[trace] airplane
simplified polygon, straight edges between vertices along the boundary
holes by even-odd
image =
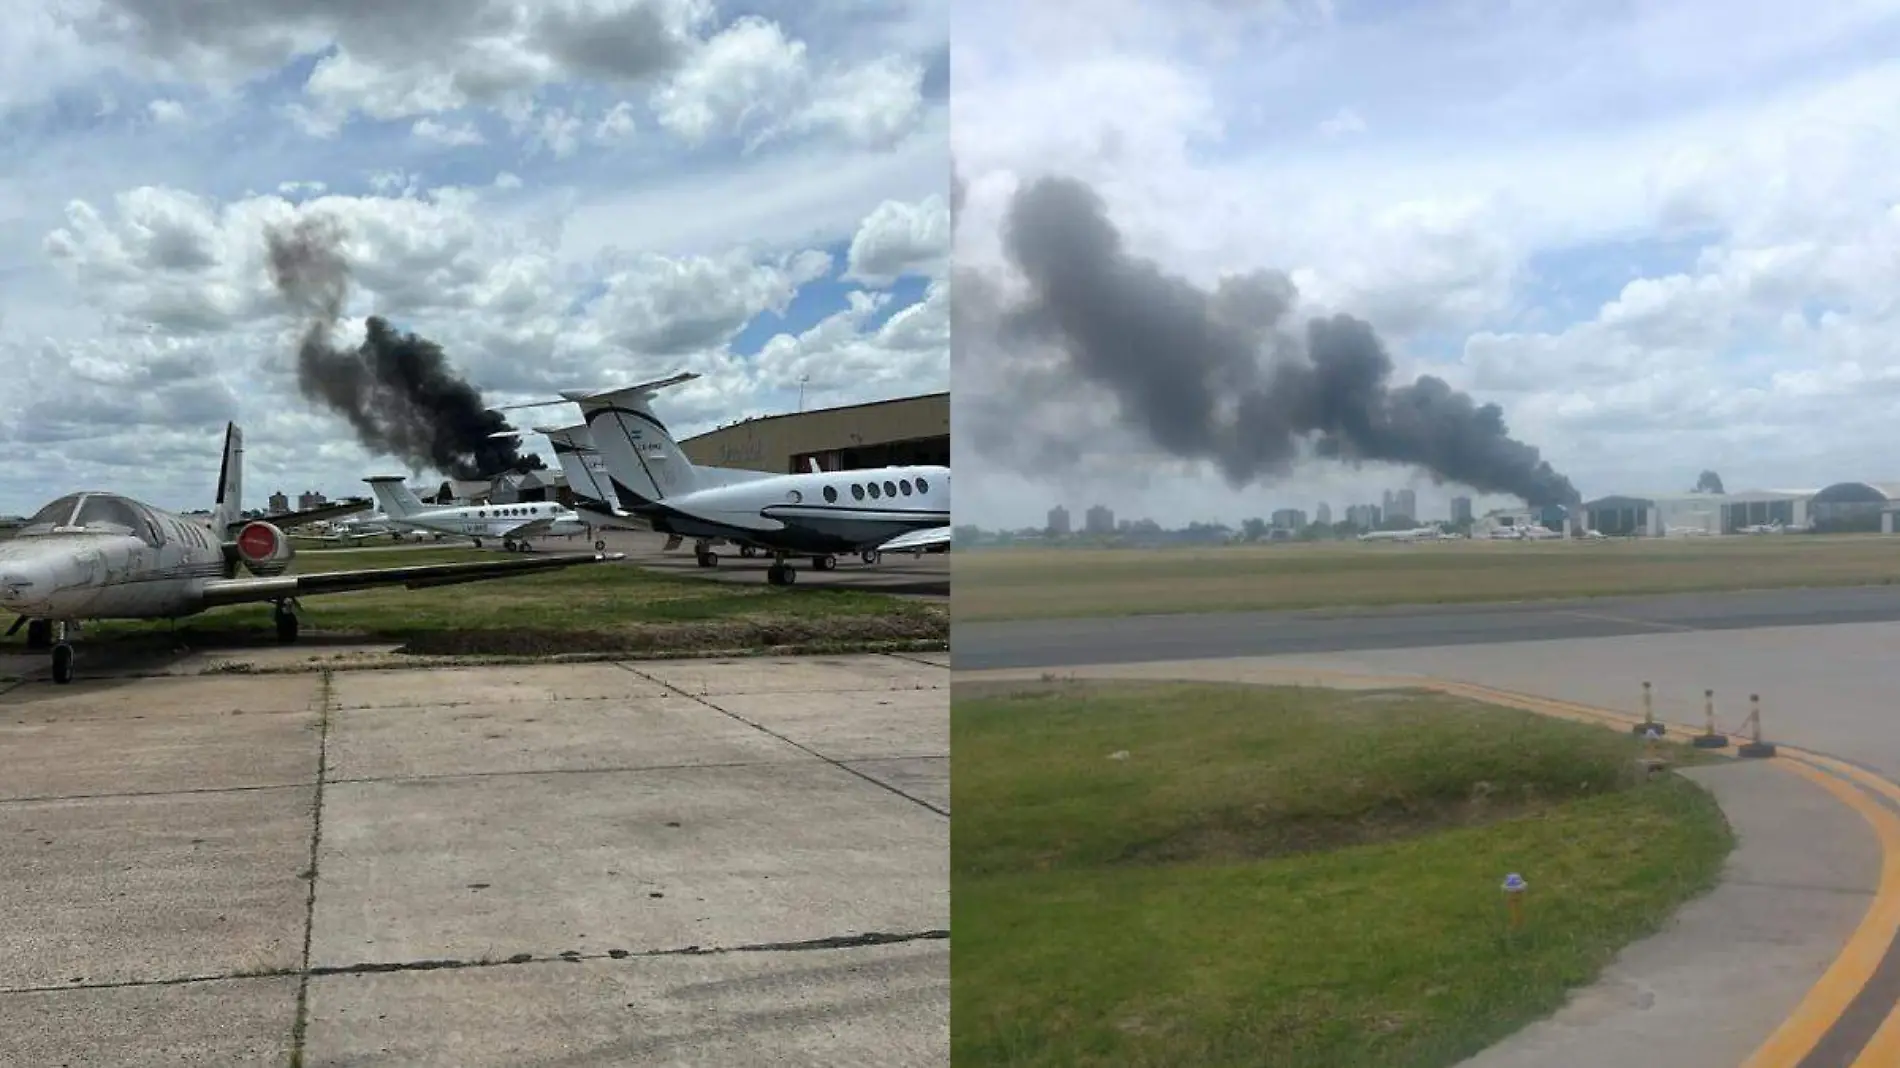
[[[950,539],[949,468],[931,465],[889,467],[833,472],[774,474],[693,464],[649,405],[657,391],[701,377],[684,371],[664,379],[607,390],[562,390],[561,398],[579,406],[607,474],[606,487],[614,496],[604,502],[580,504],[618,519],[636,519],[656,532],[695,540],[696,560],[701,567],[717,566],[713,540],[755,545],[775,558],[766,575],[772,585],[791,585],[797,574],[788,561],[793,556],[808,556],[817,570],[834,569],[837,553],[879,553],[947,545]],[[540,402],[510,408],[546,407]]]
[[[1752,535],[1769,535],[1783,533],[1785,527],[1778,521],[1772,521],[1765,524],[1760,524],[1741,527],[1739,532]]]
[[[1441,534],[1439,528],[1432,526],[1422,526],[1416,528],[1401,530],[1369,531],[1358,536],[1358,540],[1365,542],[1390,541],[1409,542],[1423,540],[1437,540]]]
[[[550,534],[569,537],[588,531],[587,525],[573,509],[548,501],[439,507],[425,506],[400,476],[374,476],[366,479],[390,524],[403,529],[470,538],[477,549],[482,547],[484,539],[499,539],[504,550],[528,552],[534,549],[530,539]],[[596,550],[604,549],[604,542],[595,542]]]
[[[229,604],[271,602],[279,641],[296,640],[300,597],[397,585],[412,589],[488,579],[622,559],[625,554],[575,553],[520,560],[440,564],[287,575],[295,548],[276,523],[241,516],[242,432],[234,422],[227,425],[214,509],[203,519],[169,512],[116,493],[89,490],[67,494],[42,507],[0,547],[0,609],[18,614],[7,636],[27,627],[27,648],[51,650],[53,680],[71,683],[76,655],[69,637],[83,619],[178,619]]]

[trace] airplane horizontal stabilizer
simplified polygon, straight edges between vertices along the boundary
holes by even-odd
[[[282,529],[309,524],[356,513],[372,506],[372,501],[360,498],[350,498],[345,500],[327,503],[316,508],[261,516],[257,517]],[[222,536],[229,537],[252,519],[240,518],[229,523]]]

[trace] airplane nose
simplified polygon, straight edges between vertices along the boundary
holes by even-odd
[[[23,562],[0,563],[0,606],[24,605],[40,598],[49,590],[51,585],[46,569]]]

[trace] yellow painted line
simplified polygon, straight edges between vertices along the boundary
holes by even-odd
[[[1799,759],[1784,763],[1785,768],[1812,780],[1859,813],[1874,830],[1882,849],[1881,875],[1873,903],[1826,972],[1818,979],[1792,1013],[1744,1063],[1741,1068],[1794,1068],[1820,1042],[1872,977],[1900,929],[1900,818],[1867,796],[1862,790]]]

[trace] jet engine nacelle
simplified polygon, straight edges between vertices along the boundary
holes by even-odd
[[[268,522],[258,520],[245,524],[239,531],[236,538],[238,556],[246,568],[255,575],[266,577],[278,575],[285,571],[294,557],[294,547],[290,539],[276,526]]]

